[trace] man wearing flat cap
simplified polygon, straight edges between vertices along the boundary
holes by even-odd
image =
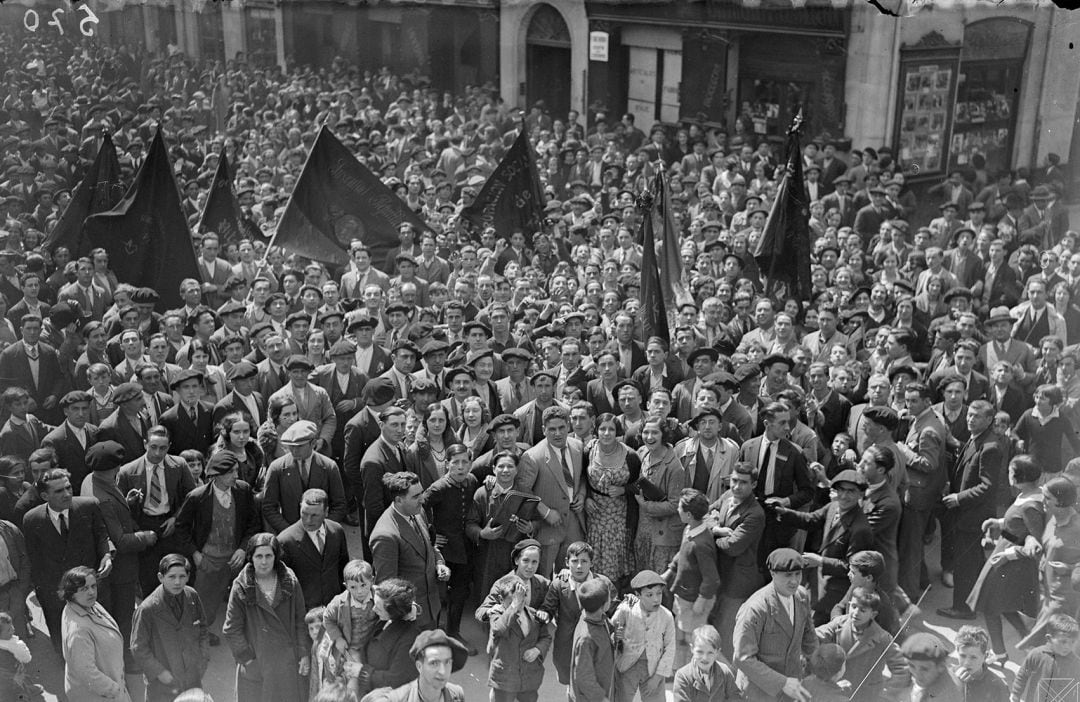
[[[204,456],[209,454],[209,449],[214,441],[213,405],[201,399],[204,389],[204,374],[196,369],[187,369],[177,374],[170,387],[180,400],[175,405],[161,414],[159,421],[169,432],[173,454],[179,454],[183,451],[193,449],[201,452]]]
[[[749,702],[775,702],[781,695],[799,702],[811,702],[810,694],[801,686],[802,656],[809,656],[817,648],[817,638],[813,624],[809,596],[801,589],[802,571],[807,565],[800,553],[790,548],[780,548],[771,552],[765,561],[772,581],[752,595],[738,611],[734,629],[734,664],[738,671],[736,682]]]
[[[230,452],[222,450],[209,459],[204,470],[205,483],[191,491],[182,506],[176,520],[176,529],[180,552],[191,555],[195,569],[195,586],[202,600],[207,628],[213,629],[217,612],[232,581],[245,562],[245,549],[250,538],[261,530],[263,516],[256,508],[252,487],[238,478],[238,459]],[[217,635],[211,635],[211,645],[217,645]]]
[[[462,687],[449,681],[450,674],[463,668],[468,658],[468,652],[465,646],[439,629],[420,633],[416,638],[409,652],[419,673],[417,679],[393,690],[377,690],[367,698],[367,702],[464,702],[465,694]]]
[[[295,401],[300,419],[310,421],[316,428],[315,450],[326,455],[330,454],[333,439],[337,425],[337,417],[329,395],[323,388],[309,382],[309,375],[314,369],[314,364],[305,356],[294,354],[285,363],[290,382],[272,394],[268,402],[273,402],[275,398],[291,398]]]
[[[344,435],[345,425],[363,405],[361,393],[369,378],[355,367],[356,344],[348,339],[340,339],[332,345],[328,352],[332,363],[317,367],[311,376],[311,383],[325,389],[336,414],[337,424],[331,443],[330,456],[340,463],[344,454]]]
[[[87,449],[97,443],[98,427],[89,423],[92,398],[88,392],[75,390],[65,394],[60,403],[65,419],[62,423],[44,436],[40,443],[43,448],[51,448],[55,452],[58,465],[64,466],[71,474],[72,483],[77,491],[90,471],[86,464],[85,457]]]
[[[419,350],[413,342],[403,338],[396,343],[391,349],[392,366],[378,377],[390,379],[393,383],[395,395],[394,399],[407,401],[411,390],[412,375],[415,371],[416,362],[420,354]]]
[[[139,384],[132,382],[126,382],[114,387],[113,399],[118,409],[102,420],[99,426],[98,441],[113,440],[123,445],[127,456],[142,456],[147,433],[150,427],[144,413],[145,397]]]
[[[949,647],[933,633],[925,632],[918,632],[909,636],[901,646],[901,652],[907,661],[908,671],[911,677],[910,684],[896,693],[894,699],[900,702],[961,702],[965,697],[951,675],[948,667]]]
[[[305,491],[316,488],[324,490],[328,494],[329,518],[337,522],[343,521],[346,510],[346,498],[339,468],[332,460],[314,450],[318,435],[314,423],[300,419],[282,433],[279,441],[290,453],[271,462],[267,471],[262,509],[264,518],[274,533],[279,533],[299,519],[301,499]]]
[[[399,407],[390,405],[376,415],[380,429],[379,437],[369,445],[358,464],[349,474],[349,482],[362,500],[364,519],[367,529],[364,533],[369,534],[392,500],[383,480],[383,476],[410,469],[407,466],[403,441],[406,428],[406,412]]]
[[[266,418],[265,405],[262,394],[256,390],[259,384],[259,374],[258,367],[249,360],[242,360],[229,368],[227,378],[233,389],[214,405],[212,413],[213,423],[217,426],[226,415],[235,412],[245,413],[250,416],[253,430],[261,425]]]

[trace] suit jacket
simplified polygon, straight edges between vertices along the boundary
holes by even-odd
[[[561,465],[555,451],[546,438],[521,456],[515,485],[516,489],[536,495],[547,508],[557,510],[563,515],[563,521],[555,528],[543,520],[534,536],[543,545],[561,544],[567,536],[567,519],[578,519],[582,534],[586,532],[583,512],[575,512],[570,509],[571,500]],[[587,481],[583,478],[583,446],[577,438],[569,437],[566,448],[570,456],[574,498],[584,499]]]
[[[139,528],[132,514],[124,495],[112,479],[104,479],[101,473],[95,473],[88,477],[88,485],[84,486],[83,493],[98,500],[110,541],[117,550],[113,560],[113,569],[109,577],[110,582],[125,584],[138,582],[139,572],[139,554],[151,545],[150,540],[144,533],[139,533]]]
[[[1018,417],[1026,410],[1033,406],[1030,396],[1026,396],[1023,392],[1013,385],[1007,387],[1003,396],[999,396],[993,385],[988,389],[986,398],[990,403],[994,405],[996,411],[1003,411],[1007,413],[1012,417]]]
[[[718,501],[726,489],[727,481],[734,467],[739,448],[738,444],[732,440],[720,437],[716,443],[710,465],[701,467],[707,469],[708,473],[706,496],[712,505]],[[704,457],[699,451],[701,442],[697,436],[680,440],[673,449],[683,468],[685,477],[684,487],[692,488],[697,480],[696,475],[700,461],[704,461]]]
[[[848,654],[844,678],[857,684],[862,680],[862,689],[854,699],[860,702],[868,702],[879,699],[884,682],[883,669],[887,665],[890,670],[890,688],[905,684],[909,677],[906,661],[889,633],[874,620],[861,632],[856,632],[850,616],[844,614],[817,628],[819,643],[836,643]]]
[[[385,293],[390,287],[390,276],[370,266],[366,275],[362,276],[355,270],[351,268],[341,276],[341,292],[342,299],[353,298],[363,298],[363,289],[370,285],[378,285]]]
[[[283,383],[281,379],[272,369],[270,359],[264,359],[257,364],[259,383],[259,391],[264,399],[265,397],[268,403],[270,397],[282,387],[289,383],[288,372],[285,370],[285,379]],[[285,366],[281,366],[283,370]]]
[[[594,407],[597,415],[605,413],[619,414],[620,410],[618,404],[618,398],[613,396],[610,400],[602,378],[596,378],[587,383],[585,391],[585,400]]]
[[[813,426],[820,437],[822,444],[827,447],[831,447],[832,440],[837,434],[846,430],[852,407],[851,401],[846,397],[835,391],[831,390],[825,400],[818,404],[818,410],[822,416],[822,422]]]
[[[360,499],[363,491],[363,485],[360,479],[360,464],[368,447],[381,435],[381,429],[377,418],[367,406],[356,413],[345,425],[343,432],[343,456],[342,465],[344,478],[349,483],[349,488],[352,493],[350,497]]]
[[[212,525],[213,509],[216,501],[212,483],[206,483],[193,489],[184,500],[176,519],[176,535],[185,555],[190,556],[196,551],[201,551],[209,538]],[[257,511],[251,487],[245,481],[236,481],[230,491],[235,512],[235,523],[233,543],[234,550],[245,548],[249,539],[263,529],[261,514]]]
[[[626,368],[622,367],[621,356],[618,342],[613,340],[607,347],[616,354],[616,358],[619,359],[621,375],[629,379],[634,370],[647,363],[647,359],[644,347],[640,342],[634,341],[631,342],[631,368]]]
[[[210,274],[206,269],[206,261],[200,256],[197,262],[197,267],[201,283],[210,283],[218,287],[218,291],[210,293],[204,293],[203,302],[215,311],[228,299],[228,295],[224,292],[224,286],[233,272],[232,267],[227,261],[219,258],[215,259]]]
[[[989,386],[989,382],[986,376],[978,372],[973,370],[970,377],[970,382],[967,388],[964,403],[969,404],[974,401],[980,399],[985,399]],[[947,368],[930,376],[929,381],[931,385],[935,390],[938,402],[942,400],[941,394],[943,389],[941,385],[943,379],[948,376],[957,373],[955,365],[949,365]]]
[[[350,561],[345,532],[340,523],[327,519],[324,523],[326,532],[323,550],[319,552],[299,521],[289,526],[278,535],[278,541],[282,548],[282,559],[295,573],[303,591],[305,606],[309,608],[327,605],[335,596],[343,591],[343,573],[345,565]]]
[[[170,450],[177,454],[185,450],[193,449],[199,451],[205,456],[209,456],[209,449],[214,441],[214,407],[209,403],[199,401],[197,407],[197,420],[193,421],[188,411],[177,404],[163,413],[158,422],[170,432]]]
[[[58,459],[58,464],[70,473],[72,485],[77,491],[83,480],[91,472],[85,462],[85,455],[88,448],[97,442],[99,431],[97,427],[88,423],[83,427],[86,435],[86,446],[81,446],[66,421],[45,435],[41,443],[41,447],[48,447],[53,449]]]
[[[521,406],[514,412],[514,416],[519,420],[521,425],[519,429],[519,440],[529,444],[535,444],[534,435],[538,430],[543,428],[537,426],[538,419],[536,409],[536,401],[532,400]],[[558,400],[554,400],[554,405],[559,406],[565,409],[569,412],[569,407],[564,403]]]
[[[378,376],[382,374],[392,366],[392,360],[388,351],[378,344],[373,344],[372,354],[367,369],[363,368],[359,363],[356,366],[357,370],[370,378]]]
[[[992,430],[988,429],[981,434],[973,437],[965,444],[950,474],[947,489],[948,493],[957,495],[959,505],[952,511],[958,531],[979,532],[985,519],[995,516],[995,497],[1007,458]]]
[[[290,454],[274,460],[267,469],[265,490],[262,505],[263,518],[276,534],[282,531],[300,519],[300,501],[305,490],[318,488],[326,491],[329,497],[329,519],[339,522],[346,516],[346,499],[339,469],[332,460],[321,454],[313,452],[309,461],[308,479],[306,485],[302,480],[296,459]]]
[[[344,454],[344,433],[346,424],[364,404],[361,398],[361,393],[368,380],[367,376],[354,367],[349,368],[349,380],[343,393],[337,380],[336,369],[332,363],[317,369],[310,378],[310,382],[326,390],[336,414],[336,427],[331,443],[332,456],[340,461]]]
[[[139,417],[139,423],[141,427],[141,432],[136,430],[124,415],[121,410],[117,409],[100,422],[97,441],[117,441],[125,448],[125,457],[140,456],[145,453],[145,436],[149,428],[144,417]]]
[[[67,539],[63,538],[47,514],[47,505],[43,504],[31,509],[23,518],[22,528],[30,561],[31,579],[39,593],[47,593],[46,598],[50,601],[57,601],[56,588],[64,572],[76,566],[87,566],[96,570],[103,556],[109,552],[109,536],[98,500],[92,497],[75,497],[69,510]]]
[[[808,595],[801,589],[794,595],[793,622],[771,583],[753,594],[739,609],[734,630],[734,662],[738,670],[737,681],[748,702],[774,702],[779,698],[787,677],[802,678],[802,656],[811,654],[817,645]]]
[[[729,490],[721,497],[718,513],[717,526],[731,528],[732,534],[716,539],[718,550],[718,568],[722,576],[721,594],[726,597],[741,600],[750,596],[760,586],[761,576],[757,561],[758,544],[763,533],[766,521],[764,509],[756,499],[748,498],[737,504]]]
[[[278,389],[270,398],[270,402],[276,397],[292,397],[296,403],[299,414],[299,418],[313,422],[317,427],[319,438],[323,440],[327,446],[331,446],[337,424],[337,417],[328,394],[324,389],[311,383],[306,386],[306,400],[302,401],[296,394],[295,388],[291,382]]]
[[[354,473],[350,472],[348,476],[351,485],[362,485],[362,504],[364,509],[365,519],[369,534],[392,501],[389,492],[383,484],[382,477],[387,474],[409,470],[405,460],[404,448],[398,451],[379,436],[366,450]]]
[[[169,501],[168,516],[175,516],[186,497],[195,487],[195,482],[185,459],[176,455],[167,455],[163,461],[165,486]],[[148,490],[146,473],[148,465],[145,455],[122,466],[117,476],[117,484],[125,497],[131,489],[139,489],[143,494],[143,503],[148,495]]]
[[[984,286],[981,298],[982,302],[988,309],[1002,305],[1011,308],[1019,303],[1021,288],[1016,271],[1004,261],[993,274],[987,265],[984,276]]]
[[[506,413],[516,413],[522,406],[535,399],[535,392],[532,386],[526,378],[521,381],[521,386],[518,400],[513,397],[512,379],[508,376],[495,381],[495,386],[498,393],[501,406]],[[588,384],[586,387],[586,394],[588,391]]]
[[[896,584],[898,572],[898,545],[897,538],[902,508],[900,499],[896,491],[886,479],[884,484],[873,490],[868,491],[862,503],[863,511],[874,534],[874,549],[883,555],[886,566],[886,573],[882,580],[881,588],[883,592],[888,592],[890,588]]]
[[[84,318],[96,321],[101,321],[106,311],[112,304],[112,298],[108,291],[95,283],[91,283],[94,298],[92,306],[81,286],[77,282],[73,282],[61,288],[58,295],[60,301],[73,300],[78,302]]]
[[[241,412],[250,414],[250,410],[247,405],[234,390],[229,393],[215,404],[212,411],[212,421],[214,426],[218,425],[225,416],[234,412]],[[262,394],[256,391],[250,394],[258,410],[258,414],[253,419],[253,427],[259,427],[267,418],[267,407]]]
[[[38,343],[39,359],[38,383],[34,384],[25,345],[20,341],[10,345],[0,353],[0,385],[18,385],[25,388],[37,404],[39,414],[43,414],[48,419],[50,415],[56,414],[56,410],[45,410],[43,406],[45,399],[53,395],[58,402],[66,390],[65,377],[61,368],[57,352],[50,346],[42,342]]]
[[[44,423],[34,415],[27,413],[25,423],[18,426],[12,422],[10,418],[0,428],[0,455],[14,455],[28,461],[30,454],[42,445],[42,441],[53,428]]]
[[[908,486],[903,498],[903,503],[917,510],[929,510],[939,503],[945,483],[948,431],[943,422],[931,408],[913,419],[906,438],[906,446],[926,460],[908,462]]]
[[[736,684],[735,673],[724,660],[717,660],[713,665],[707,677],[702,674],[696,663],[691,662],[676,671],[672,688],[674,702],[724,702],[741,698],[741,693]]]
[[[437,574],[437,566],[444,563],[441,553],[434,546],[429,535],[430,529],[424,516],[420,514],[415,517],[420,527],[420,534],[394,507],[388,507],[379,518],[371,532],[370,541],[376,583],[392,578],[401,578],[412,582],[416,590],[415,599],[422,609],[415,622],[422,629],[426,629],[438,622],[440,609]]]
[[[865,242],[878,233],[881,224],[891,218],[892,213],[890,208],[884,207],[880,210],[875,209],[872,204],[868,204],[858,210],[854,218],[853,225],[854,230],[862,237]]]
[[[805,512],[779,508],[777,514],[781,520],[796,524],[803,528],[822,527],[821,545],[816,551],[822,556],[821,575],[822,591],[842,596],[851,584],[848,578],[848,562],[851,556],[860,551],[872,549],[875,537],[859,505],[841,514],[838,502],[831,502],[811,512]]]
[[[801,449],[787,439],[781,439],[775,449],[774,468],[775,472],[774,493],[765,494],[767,472],[764,468],[760,471],[755,491],[756,497],[762,502],[770,496],[790,497],[790,507],[795,509],[809,502],[812,497],[813,488],[806,459]],[[744,443],[740,451],[738,460],[749,462],[756,466],[760,465],[764,436],[758,436]]]

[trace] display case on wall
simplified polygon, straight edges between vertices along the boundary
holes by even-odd
[[[960,63],[960,46],[947,44],[939,33],[932,32],[915,45],[902,47],[895,138],[897,160],[905,172],[915,176],[939,175],[945,172],[949,163],[950,139]]]

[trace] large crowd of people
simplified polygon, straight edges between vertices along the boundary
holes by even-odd
[[[68,700],[128,700],[125,674],[142,673],[148,700],[192,699],[222,638],[236,662],[236,700],[464,700],[449,676],[486,648],[491,700],[536,701],[549,657],[571,700],[661,700],[670,684],[676,700],[1046,700],[1080,674],[1076,649],[1080,608],[1080,407],[1080,244],[1063,203],[1067,176],[1054,157],[1046,168],[987,173],[978,160],[916,197],[888,148],[848,149],[809,137],[802,153],[812,237],[812,297],[770,297],[754,255],[786,167],[781,148],[738,121],[730,129],[697,123],[638,130],[632,114],[550,115],[540,102],[523,111],[506,105],[490,85],[443,93],[423,76],[336,61],[319,69],[148,56],[135,47],[0,36],[2,169],[0,192],[0,699],[34,699],[41,687],[27,674],[30,595],[64,664]],[[106,250],[74,251],[45,244],[108,132],[130,181],[157,129],[165,134],[198,257],[198,276],[180,284],[181,307],[161,310],[161,291],[115,279]],[[367,241],[353,240],[345,268],[268,245],[318,130],[325,125],[428,225],[399,227],[399,246],[374,261]],[[694,297],[671,311],[671,338],[642,337],[640,213],[634,204],[659,169],[667,172],[685,289]],[[475,229],[462,216],[524,124],[547,199],[538,231]],[[245,230],[235,239],[197,226],[221,153],[234,165]],[[936,613],[961,627],[949,643],[920,626],[922,595],[939,578],[953,602]],[[468,641],[461,622],[474,613],[487,639]],[[1005,644],[1005,621],[1023,637],[1016,648]],[[1004,673],[1011,652],[1020,672]]]

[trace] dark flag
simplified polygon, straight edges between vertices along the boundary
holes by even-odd
[[[647,191],[638,197],[637,207],[643,211],[643,247],[641,273],[640,306],[644,341],[653,335],[670,342],[670,338],[665,301],[665,296],[661,283],[661,278],[657,263],[654,218],[655,199],[664,186],[662,174],[658,173],[651,192]]]
[[[382,261],[390,250],[399,245],[398,228],[404,222],[412,223],[419,232],[427,229],[426,224],[350,152],[324,125],[316,139],[276,230],[271,246],[281,246],[285,251],[326,263],[347,264],[349,260],[348,248],[352,240],[360,240],[370,249],[372,261]]]
[[[159,293],[163,310],[183,305],[179,295],[180,281],[189,278],[200,279],[194,249],[162,133],[159,127],[152,141],[145,161],[124,198],[110,210],[87,218],[85,232],[90,246],[105,248],[109,254],[110,264],[119,281],[139,287],[151,287]]]
[[[665,304],[669,312],[674,313],[681,304],[694,302],[693,296],[687,289],[682,280],[682,268],[677,231],[671,206],[670,193],[663,171],[659,169],[655,182],[653,195],[655,204],[652,217],[654,230],[662,232],[660,237],[661,247],[658,265],[662,290]]]
[[[472,204],[462,210],[461,217],[477,228],[494,227],[501,236],[508,238],[513,231],[520,230],[527,233],[541,230],[545,200],[536,165],[530,149],[527,133],[522,129],[499,165],[485,183]]]
[[[202,213],[199,228],[200,234],[210,231],[218,233],[222,249],[229,243],[237,244],[242,239],[251,237],[256,234],[261,236],[261,232],[252,232],[249,228],[248,220],[243,217],[240,206],[232,186],[232,178],[226,155],[223,151]]]
[[[753,253],[761,271],[765,274],[766,295],[792,296],[802,300],[810,300],[812,288],[810,277],[810,252],[809,203],[804,184],[802,156],[799,137],[802,120],[800,111],[789,130],[786,151],[786,168],[760,239]]]
[[[87,172],[72,194],[71,199],[45,244],[47,250],[52,251],[61,246],[69,248],[73,260],[87,254],[91,249],[84,237],[84,222],[88,216],[109,210],[124,196],[124,187],[115,147],[109,134],[105,133],[96,158]]]

